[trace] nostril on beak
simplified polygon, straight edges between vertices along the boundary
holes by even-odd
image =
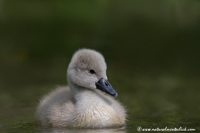
[[[104,82],[106,86],[110,86],[110,82],[109,84],[108,80],[104,80],[106,81]]]

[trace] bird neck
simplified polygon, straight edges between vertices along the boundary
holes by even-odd
[[[82,94],[83,96],[85,92],[88,91],[93,91],[87,88],[85,88],[76,84],[72,83],[68,83],[70,89],[72,94],[75,101],[82,100],[79,98],[82,98]]]
[[[79,86],[76,84],[69,84],[69,87],[73,96],[75,102],[80,103],[87,103],[89,107],[90,106],[91,106],[95,104],[106,104],[111,105],[110,96],[109,96],[97,89],[95,90],[90,89]]]

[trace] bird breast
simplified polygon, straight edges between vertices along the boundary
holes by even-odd
[[[95,107],[95,106],[85,110],[87,111],[83,113],[78,115],[77,119],[73,122],[73,127],[99,127],[101,128],[106,127],[110,127],[114,125],[119,125],[123,124],[119,117],[113,109],[108,107],[103,106],[101,107]]]

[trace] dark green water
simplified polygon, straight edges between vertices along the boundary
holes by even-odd
[[[138,127],[145,128],[180,128],[194,129],[200,132],[200,51],[200,1],[196,0],[185,0],[151,1],[147,0],[142,1],[138,0],[122,2],[118,0],[112,1],[95,0],[93,1],[83,1],[43,2],[30,0],[28,1],[1,0],[0,3],[0,108],[0,132],[7,133],[39,132],[43,133],[80,132],[137,132]],[[44,128],[36,126],[34,116],[36,107],[39,100],[43,95],[52,90],[58,85],[66,85],[66,70],[72,54],[78,49],[83,47],[95,49],[99,51],[105,56],[108,67],[107,74],[109,81],[118,93],[119,95],[117,99],[127,108],[128,117],[126,127],[122,129],[100,129],[96,130],[86,129],[72,129]]]
[[[56,82],[65,85],[65,72],[64,67],[64,63],[61,69],[54,68],[47,70],[41,66],[36,68],[34,65],[25,69],[31,69],[33,70],[24,74],[24,68],[19,68],[13,72],[9,72],[8,68],[2,74],[5,80],[3,84],[1,84],[0,99],[1,97],[0,131],[3,132],[72,132],[127,132],[137,131],[137,127],[148,128],[166,128],[164,127],[172,128],[192,128],[200,131],[199,97],[200,91],[200,83],[198,78],[182,78],[170,75],[136,75],[132,76],[126,71],[120,72],[120,77],[118,76],[119,72],[113,68],[113,70],[109,71],[113,67],[108,67],[108,76],[113,86],[118,92],[119,95],[117,99],[124,105],[126,106],[128,113],[127,127],[123,129],[95,130],[78,130],[65,129],[43,128],[35,126],[34,119],[35,108],[41,96],[55,88]],[[62,73],[60,77],[50,73],[55,71],[58,73]],[[39,74],[33,74],[38,70]]]

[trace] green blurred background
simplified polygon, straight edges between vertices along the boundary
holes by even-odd
[[[151,127],[180,127],[195,128],[200,130],[200,108],[199,106],[200,98],[200,1],[198,0],[135,0],[103,0],[83,1],[79,0],[71,1],[53,1],[23,0],[19,1],[9,0],[0,0],[0,113],[0,126],[4,127],[10,125],[17,128],[22,123],[32,123],[27,126],[35,129],[34,122],[34,114],[35,108],[40,98],[46,93],[55,88],[56,85],[66,85],[66,69],[73,53],[80,48],[90,48],[99,51],[105,56],[108,67],[107,74],[110,82],[119,94],[118,99],[128,108],[128,130],[136,130],[136,126]]]

